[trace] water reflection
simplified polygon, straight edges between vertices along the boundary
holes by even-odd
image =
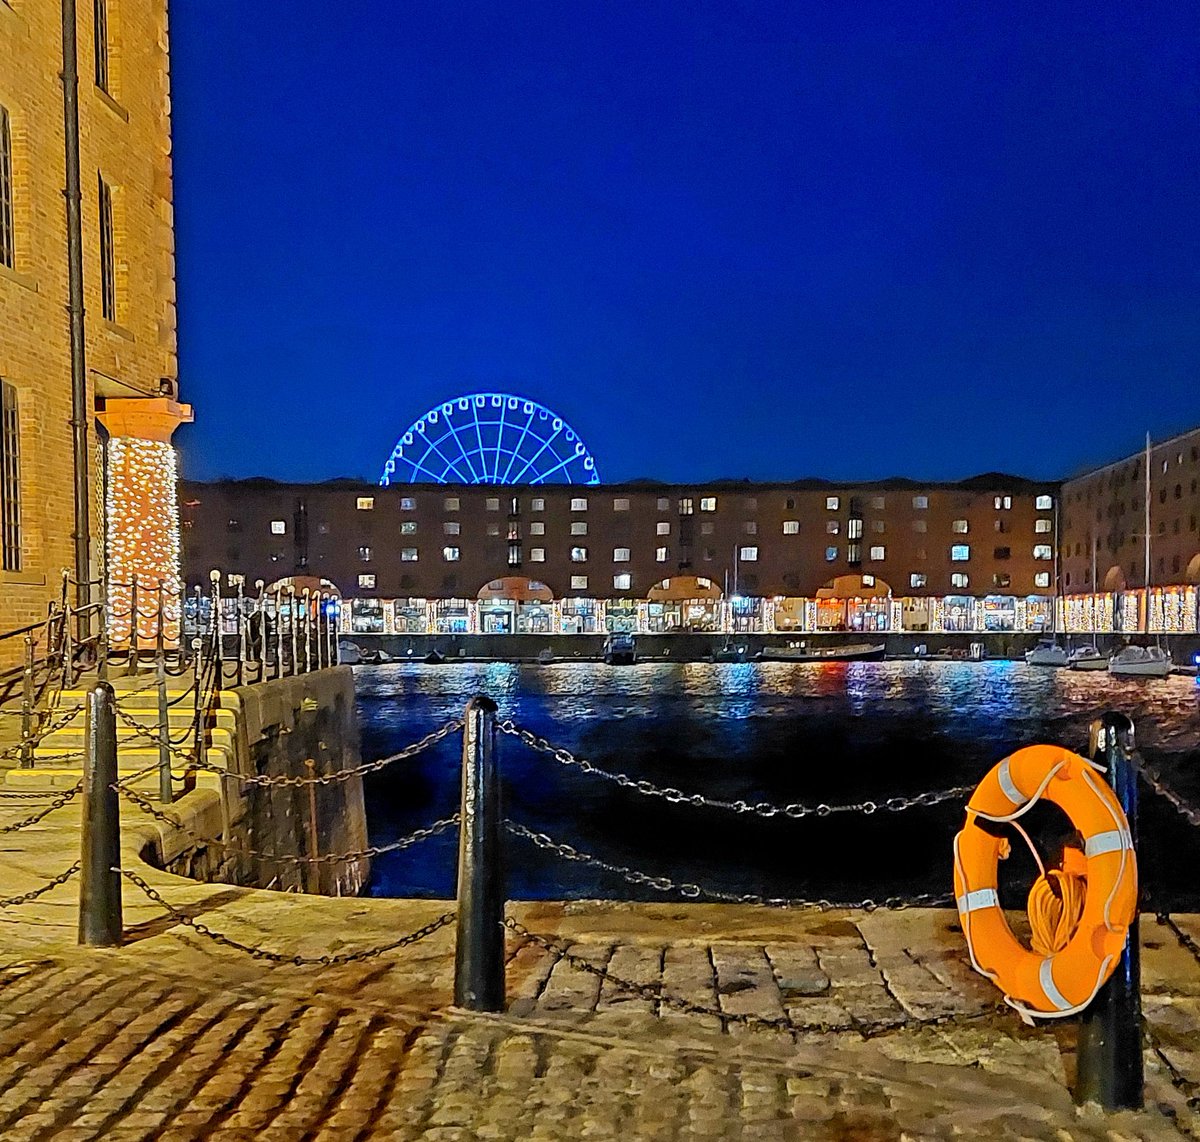
[[[1002,756],[1022,745],[1046,740],[1083,750],[1089,722],[1107,708],[1122,710],[1134,718],[1141,747],[1199,802],[1200,707],[1195,679],[1140,680],[1033,668],[1022,663],[904,662],[872,663],[649,663],[628,667],[566,662],[549,665],[407,663],[356,670],[365,757],[390,753],[460,712],[471,693],[488,693],[506,715],[606,768],[728,799],[817,802],[886,797],[974,781]],[[863,896],[946,887],[948,842],[961,818],[961,806],[837,822],[751,820],[652,801],[562,767],[505,738],[502,753],[506,807],[513,818],[614,861],[731,890],[791,895]],[[381,843],[455,810],[458,793],[458,743],[453,739],[402,768],[386,770],[367,787],[373,840]],[[510,853],[512,896],[635,895],[624,881],[520,847]],[[453,890],[454,838],[446,837],[378,862],[371,890],[383,894],[448,894]],[[1179,891],[1194,889],[1184,869],[1197,867],[1200,845],[1187,827],[1146,796],[1143,826],[1150,877]]]

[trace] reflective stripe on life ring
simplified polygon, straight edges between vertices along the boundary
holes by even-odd
[[[1128,823],[1113,791],[1087,760],[1061,747],[1038,745],[1018,750],[998,764],[983,779],[969,800],[964,827],[954,838],[954,891],[973,966],[1003,990],[1009,1002],[1025,1017],[1063,1017],[1086,1005],[1113,971],[1137,909],[1136,861]],[[1032,952],[1016,939],[999,904],[998,864],[1005,841],[980,827],[978,819],[1001,822],[1018,818],[1043,796],[1064,810],[1083,839],[1087,891],[1080,923],[1064,948],[1048,958]]]

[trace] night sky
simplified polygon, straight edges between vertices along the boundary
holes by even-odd
[[[996,469],[1049,479],[1135,451],[1148,428],[1156,438],[1200,423],[1200,64],[1200,17],[1194,3],[1092,3],[712,3],[552,0],[381,2],[179,0],[171,8],[181,382],[197,423],[179,432],[185,477],[376,478],[397,436],[429,406],[464,391],[504,389],[547,403],[580,430],[606,479],[961,477]]]

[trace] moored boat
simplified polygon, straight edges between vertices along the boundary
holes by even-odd
[[[1096,647],[1090,645],[1074,648],[1068,657],[1067,666],[1073,670],[1109,670],[1110,657],[1100,652]]]
[[[1172,672],[1173,666],[1170,656],[1163,648],[1157,646],[1145,647],[1137,645],[1129,645],[1113,656],[1109,665],[1110,673],[1121,676],[1148,677],[1166,677]]]
[[[1042,640],[1033,649],[1026,651],[1024,657],[1027,664],[1040,666],[1057,667],[1063,667],[1068,665],[1068,654],[1065,648],[1051,640]]]
[[[619,665],[634,664],[636,657],[636,646],[634,636],[629,633],[615,633],[609,635],[604,643],[603,658],[606,664]]]
[[[803,644],[783,647],[767,647],[763,649],[760,656],[763,660],[776,661],[882,661],[885,657],[887,644],[871,644],[863,643],[829,647],[813,648]]]

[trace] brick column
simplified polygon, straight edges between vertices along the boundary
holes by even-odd
[[[132,630],[130,582],[136,573],[139,590],[139,615],[136,626],[138,647],[153,648],[156,635],[156,593],[160,582],[164,588],[165,604],[164,638],[167,647],[177,647],[180,636],[180,549],[176,483],[177,479],[176,454],[169,440],[177,426],[193,421],[192,407],[164,398],[109,399],[98,417],[109,433],[107,451],[106,538],[107,598],[109,639],[113,646],[128,646]]]

